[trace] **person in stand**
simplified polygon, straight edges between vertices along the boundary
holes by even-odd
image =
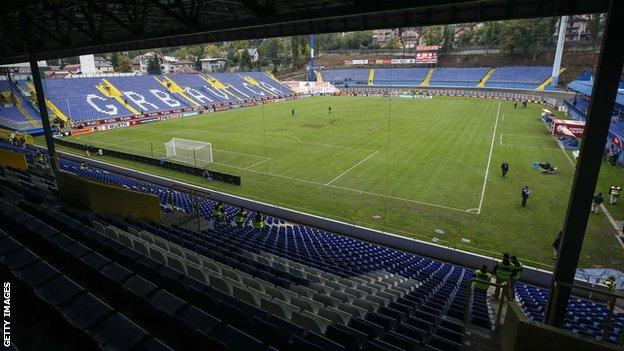
[[[503,253],[503,259],[494,266],[493,272],[496,277],[496,284],[509,283],[513,273],[514,267],[511,263],[509,257],[508,253]],[[496,287],[494,296],[497,300],[501,298],[501,287]]]
[[[226,216],[226,212],[224,210],[224,206],[222,202],[218,202],[214,209],[213,210],[213,216],[215,219],[215,221],[223,222],[224,221]]]
[[[599,211],[600,206],[604,201],[602,193],[599,193],[595,195],[594,196],[591,207],[591,211],[597,214]]]
[[[619,197],[620,196],[621,188],[619,185],[615,184],[611,186],[609,190],[609,198],[610,204],[616,204]]]
[[[509,165],[506,161],[501,164],[502,176],[505,177],[508,172],[509,168]]]
[[[22,134],[19,138],[19,141],[20,147],[25,147],[26,145],[26,141],[24,136]]]
[[[239,226],[243,226],[245,225],[245,221],[247,217],[247,212],[245,208],[240,208],[235,217],[235,224]]]
[[[616,283],[615,278],[614,276],[610,276],[604,280],[604,283],[605,285],[608,289],[610,293],[614,293],[616,289]]]
[[[607,161],[607,160],[610,155],[610,151],[608,147],[605,147],[603,155],[603,162]]]
[[[259,212],[257,212],[253,219],[252,223],[254,228],[254,229],[261,230],[263,229],[265,225],[264,220],[264,216]]]
[[[528,185],[526,185],[522,187],[521,191],[522,203],[521,202],[522,207],[526,207],[526,204],[528,200],[530,193],[530,191]]]
[[[523,269],[523,266],[521,262],[519,262],[516,256],[510,256],[510,261],[513,267],[514,267],[510,281],[509,292],[509,298],[512,299],[515,295],[515,284],[519,279]]]
[[[484,265],[480,268],[475,271],[474,280],[472,284],[475,290],[487,293],[490,286],[489,284],[486,284],[491,282],[492,275],[489,273],[486,265]]]
[[[561,239],[563,232],[561,231],[559,231],[557,235],[552,244],[553,250],[553,259],[556,260],[558,256],[558,253],[560,245]]]

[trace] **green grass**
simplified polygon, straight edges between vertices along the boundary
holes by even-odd
[[[398,99],[363,97],[318,97],[209,114],[69,138],[76,141],[119,150],[158,157],[164,154],[164,143],[174,137],[209,142],[214,146],[214,162],[209,169],[242,176],[242,187],[234,186],[127,161],[105,158],[111,162],[254,199],[424,240],[431,241],[437,228],[446,231],[438,243],[489,255],[495,252],[509,252],[537,264],[552,265],[552,239],[561,228],[570,192],[574,168],[539,118],[541,106],[531,105],[526,109],[513,109],[513,102],[485,99],[438,97],[431,99]],[[604,266],[624,269],[622,250],[614,236],[614,230],[604,215],[591,216],[581,260],[582,267]],[[543,175],[531,169],[532,161],[548,160],[560,169],[557,175]],[[624,177],[620,170],[610,167],[601,174],[601,186]],[[525,184],[531,187],[532,193],[526,208],[520,208],[520,187]],[[511,164],[507,178],[501,178],[500,165],[504,160]],[[490,152],[491,158],[488,177],[484,183]],[[612,211],[623,217],[622,211],[612,206]],[[333,112],[330,116],[327,109],[330,104]],[[292,107],[297,115],[291,118]]]

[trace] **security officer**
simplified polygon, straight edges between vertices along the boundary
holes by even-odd
[[[522,263],[518,260],[516,256],[511,256],[510,261],[514,268],[513,270],[509,288],[509,297],[512,298],[515,296],[515,283],[518,281],[523,269],[523,267]]]
[[[246,209],[242,208],[240,208],[235,217],[235,224],[239,226],[243,226],[245,224],[245,220],[247,216],[247,212]]]
[[[252,222],[254,229],[261,230],[263,229],[265,225],[264,220],[264,216],[259,212],[257,212]]]
[[[612,185],[609,190],[609,200],[610,204],[615,204],[620,196],[621,188],[619,185],[615,184],[616,185]]]
[[[219,201],[213,210],[213,217],[218,221],[222,221],[225,219],[225,215],[224,206],[222,202],[220,202]]]
[[[610,293],[614,293],[616,289],[616,283],[615,278],[614,276],[610,276],[604,280],[604,283],[607,287],[608,288]]]
[[[475,279],[472,284],[473,284],[474,289],[480,291],[485,292],[489,289],[490,285],[488,284],[491,280],[492,275],[487,271],[487,266],[483,265],[481,268],[475,271],[475,275],[474,277]]]
[[[503,260],[495,265],[493,271],[496,276],[496,283],[501,284],[504,282],[508,284],[513,274],[514,267],[511,263],[509,259],[509,255],[507,253],[503,253]],[[500,299],[500,292],[501,288],[497,287],[495,290],[495,299]]]

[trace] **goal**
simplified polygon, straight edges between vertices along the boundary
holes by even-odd
[[[166,157],[171,160],[200,167],[204,167],[213,162],[212,145],[210,143],[188,140],[176,138],[172,138],[169,142],[165,143]]]

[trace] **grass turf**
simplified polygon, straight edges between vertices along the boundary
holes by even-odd
[[[430,99],[395,99],[371,97],[317,97],[217,113],[95,133],[69,138],[75,141],[118,150],[159,157],[165,154],[164,143],[174,137],[212,143],[215,162],[208,168],[241,176],[243,185],[238,187],[123,160],[104,158],[110,162],[271,203],[403,235],[488,255],[498,252],[507,252],[546,268],[553,264],[551,242],[561,228],[571,187],[574,166],[538,117],[542,106],[532,105],[525,109],[513,109],[513,102],[472,98],[434,97]],[[613,228],[604,215],[591,216],[584,244],[580,265],[584,267],[609,267],[624,269],[624,258]],[[531,168],[531,162],[548,160],[560,169],[556,175],[543,175]],[[620,170],[604,166],[600,187],[623,177]],[[526,208],[520,208],[520,187],[525,184],[531,186],[532,192]],[[510,172],[506,178],[501,178],[500,165],[504,160],[510,163]],[[447,233],[435,239],[434,230],[439,228]]]

